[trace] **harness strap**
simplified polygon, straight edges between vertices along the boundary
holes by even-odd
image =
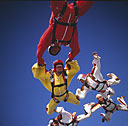
[[[61,19],[63,15],[66,10],[67,6],[67,2],[65,2],[65,4],[61,11],[59,15],[59,16]]]
[[[69,95],[68,90],[67,89],[67,94],[64,100],[65,103],[68,99]]]
[[[54,102],[58,104],[59,102],[60,104],[60,101],[54,97],[53,100],[56,101]]]
[[[66,10],[67,6],[67,2],[65,2],[65,4],[60,13],[58,17],[56,19],[56,16],[53,17],[54,22],[53,31],[52,44],[54,45],[55,42],[60,43],[67,43],[66,46],[69,46],[73,37],[74,33],[76,28],[77,22],[74,23],[60,22],[59,21],[62,17],[64,13]],[[56,39],[55,32],[56,34],[56,25],[58,24],[63,25],[71,27],[73,27],[73,30],[72,35],[69,41],[65,41]],[[75,11],[75,16],[78,22],[78,8],[76,2],[74,2],[74,6],[73,4]]]
[[[100,81],[95,79],[95,77],[91,74],[93,73],[89,73],[88,75],[91,79],[97,83],[98,83],[96,87],[94,89],[92,86],[92,90],[96,90],[99,92],[101,92],[104,87],[106,83],[106,81],[101,81],[103,82]],[[98,90],[97,89],[101,83],[103,83],[103,85],[101,89],[99,90]]]
[[[64,70],[62,74],[64,80],[66,84],[66,90],[67,88],[67,79],[68,77],[66,71]]]
[[[48,71],[50,72],[50,77],[52,89],[51,97],[54,98],[54,75],[52,70]]]
[[[71,126],[74,126],[74,123],[78,121],[76,121],[77,116],[76,115],[73,119],[72,117],[72,121],[70,123],[66,123],[62,122],[59,120],[58,120],[61,125],[68,126],[71,124],[73,125]],[[75,119],[75,117],[76,117],[76,118]]]
[[[54,97],[61,97],[67,93],[68,94],[67,85],[67,77],[68,79],[65,69],[62,74],[62,75],[65,83],[57,85],[54,85],[54,80],[55,82],[53,71],[52,70],[48,71],[50,72],[50,78],[52,89],[52,91],[51,96],[56,103],[60,102]],[[59,95],[55,95],[54,92],[54,88],[57,87],[62,87],[63,86],[66,85],[66,90],[63,94]],[[65,101],[66,101],[68,97],[68,95],[67,96],[66,94]]]
[[[110,103],[106,106],[103,106],[103,107],[105,110],[105,112],[109,112],[113,113],[116,107],[117,110],[117,105],[109,100]],[[115,106],[112,110],[107,110],[106,108],[110,106],[112,104],[116,105]],[[101,104],[103,103],[98,103]]]
[[[54,93],[54,97],[61,97],[67,93],[67,91],[65,92],[64,93],[60,95],[55,95]]]
[[[110,112],[113,113],[116,107],[116,106],[111,110],[106,110],[106,112]]]
[[[59,22],[55,17],[53,18],[56,23],[61,25],[70,26],[71,27],[76,25],[77,23],[78,22],[74,23],[70,23],[64,22]]]
[[[56,40],[55,34],[56,30],[55,31],[56,27],[58,18],[60,20],[61,19],[63,15],[66,10],[67,6],[67,2],[65,2],[65,4],[62,9],[57,19],[56,20],[56,16],[54,16],[53,20],[54,18],[54,22],[53,33],[52,41],[52,43],[53,45]]]
[[[78,9],[76,1],[75,0],[73,7],[74,5],[76,19],[78,19]]]
[[[54,85],[54,87],[60,87],[66,85],[66,83],[62,83],[64,84]]]
[[[85,81],[84,85],[88,88],[90,88],[90,87]]]

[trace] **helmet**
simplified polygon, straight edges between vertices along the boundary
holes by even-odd
[[[85,74],[79,74],[77,78],[80,82],[81,78],[82,80],[86,80],[86,78]]]
[[[57,65],[61,64],[64,68],[64,64],[62,60],[58,59],[54,61],[53,64],[53,68],[55,72],[56,70],[56,65]]]
[[[97,53],[98,52],[93,52],[92,55],[96,55]]]
[[[101,94],[97,94],[96,97],[97,98],[103,96]]]
[[[59,125],[58,121],[53,118],[51,120],[50,118],[49,125],[47,126],[51,126],[53,123],[57,124],[57,126]]]
[[[61,50],[61,46],[53,44],[49,46],[48,49],[49,54],[53,55],[51,56],[56,56],[60,51]]]

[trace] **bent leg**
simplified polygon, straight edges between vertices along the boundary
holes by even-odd
[[[109,86],[115,85],[120,83],[120,79],[113,73],[108,74],[110,73],[108,73],[107,76],[110,78],[112,78],[107,81],[107,82]]]
[[[115,93],[114,89],[110,87],[109,87],[105,90],[106,91],[102,93],[101,91],[100,94],[106,99],[110,99]]]
[[[124,96],[120,96],[122,97],[117,97],[118,102],[120,102],[120,103],[128,108],[127,104],[124,99]]]
[[[92,63],[93,64],[92,73],[94,77],[100,81],[103,81],[103,77],[100,70],[101,69],[100,58],[98,55],[96,59],[94,55],[94,59]]]
[[[118,110],[124,111],[128,111],[128,107],[126,105],[118,104],[117,103]]]
[[[113,114],[114,113],[108,112],[104,115],[106,116],[104,117],[107,122],[109,122],[110,121]]]
[[[76,91],[76,96],[80,97],[78,98],[80,99],[84,99],[86,95],[88,92],[89,90],[90,92],[90,89],[83,85],[80,90],[79,87]]]
[[[80,103],[80,100],[78,99],[76,95],[75,95],[70,92],[69,91],[69,96],[67,100],[67,102],[77,105],[81,104]]]
[[[46,110],[48,115],[51,115],[53,112],[54,114],[55,108],[57,105],[57,104],[52,98],[48,104],[47,103]]]
[[[89,114],[84,114],[78,115],[76,120],[79,121],[81,121],[90,117],[91,116],[90,112]]]

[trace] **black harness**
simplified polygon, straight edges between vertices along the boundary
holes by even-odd
[[[102,82],[98,80],[96,80],[92,73],[90,73],[86,76],[89,77],[94,81],[97,83],[98,83],[96,87],[95,88],[91,87],[93,89],[91,90],[96,90],[99,92],[101,92],[103,89],[106,83],[107,85],[107,82],[106,81],[102,81]],[[101,89],[98,90],[96,89],[99,88],[100,84],[102,84],[102,85]],[[90,86],[86,83],[85,86],[88,87]]]
[[[64,101],[66,102],[68,97],[67,83],[67,79],[68,77],[65,70],[63,71],[62,75],[65,83],[57,85],[54,84],[54,75],[52,70],[48,71],[50,72],[50,78],[52,89],[52,91],[51,96],[56,103],[57,103],[61,102],[54,97],[61,97],[67,93],[67,94]],[[59,95],[55,95],[54,92],[54,88],[57,87],[63,87],[61,86],[66,86],[66,90],[63,94]]]
[[[113,113],[116,108],[117,110],[117,105],[113,102],[109,100],[109,101],[106,102],[106,100],[104,100],[104,103],[99,102],[99,103],[104,109],[106,113],[109,112]],[[111,110],[107,110],[107,106],[108,108],[111,104],[114,104],[115,107]],[[108,106],[107,103],[107,102],[109,102]],[[106,105],[106,106],[102,106],[102,105]]]
[[[54,16],[53,18],[54,22],[53,30],[52,45],[56,44],[55,43],[55,42],[60,43],[66,43],[67,46],[69,46],[73,37],[76,27],[77,23],[77,21],[76,22],[74,23],[61,22],[59,21],[62,17],[66,10],[67,6],[67,2],[65,2],[65,4],[60,13],[58,17]],[[57,24],[58,24],[66,26],[73,27],[73,30],[71,38],[69,41],[65,41],[56,39],[56,36],[55,36]],[[78,8],[76,4],[76,2],[74,2],[75,16],[77,18],[75,19],[78,20]]]
[[[69,123],[64,123],[59,120],[58,121],[61,125],[68,126],[71,124],[73,125],[71,126],[74,126],[74,123],[78,123],[76,120],[77,116],[76,115],[73,119],[72,117],[72,121]]]

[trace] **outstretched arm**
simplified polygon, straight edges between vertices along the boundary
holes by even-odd
[[[45,65],[41,66],[38,65],[38,63],[35,63],[32,67],[32,72],[34,77],[41,80],[50,79],[50,74],[48,74],[46,69]]]
[[[77,120],[78,122],[88,118],[91,116],[91,113],[86,113],[88,114],[82,114],[77,116]]]
[[[90,103],[84,105],[84,108],[85,114],[80,114],[82,115],[77,116],[77,121],[83,121],[81,120],[86,119],[90,117],[91,115],[91,111],[92,113],[91,109],[92,107],[95,103],[94,102],[90,102]]]
[[[32,66],[32,70],[33,76],[37,79],[39,79],[47,90],[51,91],[51,85],[50,78],[50,74],[46,69],[45,65],[43,66],[39,66],[38,63],[36,63]]]
[[[76,1],[78,9],[78,17],[82,16],[91,8],[94,3],[94,1],[78,1],[80,0]]]
[[[64,111],[64,108],[62,107],[57,107],[55,110],[56,113],[58,113],[62,114],[62,111]]]
[[[68,78],[67,81],[67,87],[68,87],[71,81],[74,76],[80,69],[80,68],[76,60],[72,60],[73,61],[69,61],[67,64],[66,62],[66,67],[65,67]]]
[[[67,75],[75,75],[80,69],[79,65],[78,64],[77,60],[73,60],[68,62],[67,61],[65,69],[67,70]]]
[[[95,112],[97,109],[101,108],[101,105],[98,103],[96,104],[91,108],[91,112]]]

